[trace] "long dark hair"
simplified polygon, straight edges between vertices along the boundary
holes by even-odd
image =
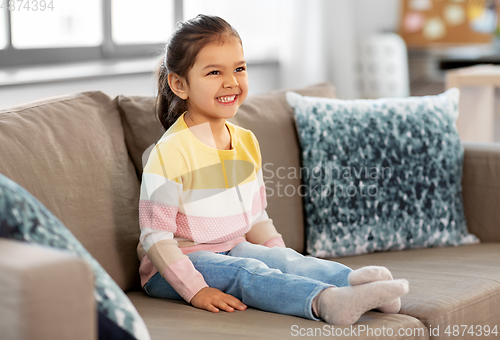
[[[195,18],[179,23],[177,28],[171,37],[165,49],[165,56],[163,62],[159,66],[156,73],[158,84],[158,94],[156,99],[155,108],[157,117],[166,131],[187,109],[187,102],[174,94],[168,83],[168,73],[173,72],[187,80],[187,74],[194,64],[196,56],[203,47],[208,44],[213,42],[222,41],[230,35],[236,36],[241,44],[241,39],[235,29],[228,23],[220,17],[200,14]]]

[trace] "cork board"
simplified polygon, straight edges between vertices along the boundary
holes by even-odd
[[[494,35],[498,33],[498,17],[500,17],[500,0],[402,0],[402,7],[399,28],[399,34],[409,47],[426,47],[434,45],[453,45],[477,43],[491,43]]]

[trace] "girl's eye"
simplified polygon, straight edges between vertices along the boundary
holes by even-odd
[[[245,67],[240,67],[236,68],[235,72],[240,72],[245,71]]]
[[[219,73],[219,71],[215,70],[210,72],[209,71],[208,75],[218,75]]]

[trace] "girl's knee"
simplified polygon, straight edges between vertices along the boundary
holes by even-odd
[[[258,248],[263,246],[253,244],[249,242],[242,242],[233,247],[229,253],[229,255],[240,257],[245,257],[245,253],[246,254],[252,253],[256,251],[256,247]]]
[[[305,259],[306,257],[298,252],[291,248],[273,247],[271,248],[267,248],[269,253],[271,257],[278,259],[282,259],[291,262]]]
[[[240,258],[238,261],[238,265],[239,269],[238,274],[243,277],[249,275],[265,275],[278,274],[282,273],[281,270],[269,267],[266,263],[254,258]]]
[[[269,270],[269,267],[263,262],[262,261],[251,258],[241,258],[239,261],[241,270],[243,270],[250,273],[258,273],[264,271]]]

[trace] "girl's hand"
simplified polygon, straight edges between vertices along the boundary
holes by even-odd
[[[221,309],[227,312],[233,312],[235,308],[242,311],[248,307],[241,302],[241,301],[232,295],[226,294],[219,290],[215,288],[205,287],[198,292],[191,300],[191,304],[195,307],[207,310],[216,313]]]

